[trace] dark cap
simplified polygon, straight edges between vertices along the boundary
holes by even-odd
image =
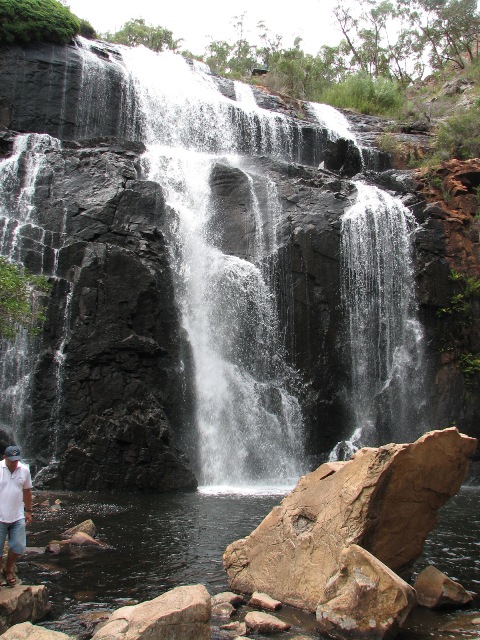
[[[13,461],[22,459],[21,454],[19,447],[15,445],[10,445],[12,446],[8,446],[5,450],[5,456],[8,460]]]

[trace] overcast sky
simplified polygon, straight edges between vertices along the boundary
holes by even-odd
[[[98,32],[116,31],[128,20],[135,18],[143,18],[149,23],[162,26],[172,31],[175,38],[184,38],[182,48],[187,49],[197,54],[203,53],[206,43],[212,39],[236,40],[238,36],[232,25],[234,17],[245,13],[246,39],[255,44],[256,24],[262,20],[273,33],[283,35],[283,46],[291,46],[295,37],[299,36],[303,39],[302,48],[309,53],[316,54],[323,44],[337,44],[341,38],[333,23],[331,11],[337,0],[302,0],[296,3],[279,0],[237,0],[230,2],[223,0],[175,0],[167,2],[159,0],[88,0],[68,0],[67,4],[75,15],[89,21]]]

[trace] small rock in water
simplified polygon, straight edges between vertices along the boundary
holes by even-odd
[[[416,591],[419,605],[431,608],[436,608],[444,606],[462,606],[471,602],[473,598],[471,594],[461,585],[451,579],[435,567],[430,565],[421,572],[417,578],[413,587]]]
[[[235,621],[228,624],[222,625],[220,628],[223,630],[229,631],[238,636],[244,636],[246,633],[246,623],[242,622]]]
[[[214,605],[212,608],[212,615],[217,617],[224,618],[229,618],[235,613],[235,609],[230,603],[225,602]]]
[[[281,602],[272,598],[268,595],[264,593],[258,592],[254,592],[248,604],[251,607],[259,608],[274,611],[279,609],[283,606]]]
[[[246,615],[245,620],[248,632],[261,633],[277,633],[289,630],[291,625],[270,614],[253,611],[255,612],[250,612]]]
[[[244,596],[231,592],[222,592],[212,596],[212,606],[222,603],[226,602],[230,604],[235,607],[237,607],[245,602]]]
[[[85,533],[93,538],[96,534],[96,529],[95,525],[91,519],[89,519],[75,526],[70,528],[62,533],[61,536],[64,540],[70,538],[75,534],[79,532]]]

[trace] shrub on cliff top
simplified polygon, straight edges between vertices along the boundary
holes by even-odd
[[[325,90],[321,96],[321,101],[338,108],[350,108],[365,114],[386,115],[394,116],[398,113],[403,103],[402,90],[398,83],[388,78],[382,77],[375,78],[368,74],[362,72],[347,77],[344,81],[340,82]]]
[[[56,0],[0,0],[0,45],[21,44],[38,41],[46,41],[65,44],[75,35],[80,32],[80,21],[69,9]]]

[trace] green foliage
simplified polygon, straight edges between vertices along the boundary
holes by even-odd
[[[93,26],[87,21],[82,19],[80,19],[80,29],[79,34],[84,37],[88,39],[96,39],[97,35],[95,30]]]
[[[56,0],[0,0],[0,45],[11,45],[17,43],[21,44],[38,41],[46,41],[64,44],[68,43],[73,37],[80,32],[80,21],[69,9]]]
[[[435,149],[438,156],[442,161],[451,158],[466,159],[480,157],[480,102],[478,99],[472,106],[456,113],[452,117],[446,118],[440,125],[437,134]]]
[[[9,262],[4,258],[0,258],[0,338],[13,338],[23,326],[32,334],[38,333],[45,319],[43,306],[38,299],[38,292],[46,292],[50,291],[50,285],[44,276],[35,276],[26,269]]]
[[[467,386],[480,376],[480,357],[475,355],[471,353],[465,353],[460,356],[459,361],[459,367],[462,373],[465,377],[467,382]]]
[[[455,294],[450,298],[449,305],[440,309],[438,313],[441,317],[447,315],[456,317],[456,320],[460,323],[470,322],[473,317],[472,301],[476,298],[480,298],[480,279],[473,276],[469,276],[452,269],[449,278],[460,286],[461,291]]]
[[[397,82],[384,77],[374,78],[366,73],[362,72],[357,74],[348,76],[344,81],[337,84],[326,90],[321,97],[322,101],[333,106],[341,108],[350,108],[366,114],[396,115],[402,107],[402,91]]]
[[[104,38],[109,42],[131,46],[137,46],[142,45],[157,52],[169,49],[174,51],[178,49],[181,40],[175,40],[171,31],[161,26],[154,26],[146,23],[144,19],[133,19],[125,23],[120,30],[114,33],[108,33],[104,34]]]

